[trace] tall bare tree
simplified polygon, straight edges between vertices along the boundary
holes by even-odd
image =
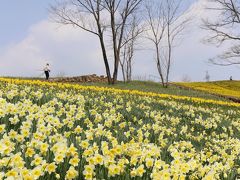
[[[58,1],[53,7],[52,5],[50,10],[53,16],[54,20],[58,23],[66,25],[72,25],[97,36],[99,40],[101,46],[102,54],[105,66],[107,78],[108,78],[108,83],[111,83],[112,81],[108,58],[106,50],[106,47],[104,39],[104,33],[106,30],[107,25],[103,16],[102,13],[104,9],[102,6],[103,0],[67,0],[63,1]]]
[[[227,66],[230,65],[240,64],[240,1],[238,0],[209,0],[209,5],[207,8],[208,10],[215,11],[219,15],[215,16],[214,20],[205,19],[203,20],[204,24],[204,28],[210,32],[212,34],[205,40],[209,43],[213,43],[217,45],[217,46],[221,46],[224,42],[229,42],[234,45],[221,54],[214,58],[210,59],[210,62],[217,65]]]
[[[135,52],[138,49],[136,48],[138,39],[142,36],[139,36],[144,32],[144,28],[141,24],[141,22],[139,22],[137,17],[134,17],[132,21],[129,25],[128,29],[125,34],[123,40],[123,47],[121,51],[120,66],[121,64],[122,73],[124,82],[128,82],[132,80],[132,73],[133,59]]]
[[[137,10],[142,0],[58,0],[60,1],[51,7],[51,11],[54,16],[56,22],[67,25],[72,25],[95,35],[98,36],[100,43],[104,62],[108,79],[108,82],[114,84],[117,80],[118,71],[120,59],[120,55],[121,49],[124,44],[123,39],[126,28],[131,20],[131,15],[137,12]],[[114,58],[114,62],[113,75],[111,75],[109,64],[109,58],[107,54],[106,43],[107,39],[105,35],[109,29],[111,36],[111,41]]]
[[[165,83],[161,60],[160,52],[161,46],[160,47],[163,37],[166,27],[165,10],[164,12],[162,2],[155,3],[151,4],[149,0],[146,5],[147,18],[147,22],[150,27],[150,29],[148,33],[147,32],[147,37],[154,45],[156,56],[157,69],[159,73],[163,87]]]
[[[131,25],[131,21],[132,23],[133,19],[130,19],[134,17],[133,15],[136,11],[143,0],[103,0],[105,1],[105,5],[104,6],[109,13],[111,18],[110,23],[111,30],[112,36],[112,42],[114,58],[114,65],[113,80],[113,84],[115,83],[117,79],[119,66],[120,62],[121,50],[124,45],[129,41],[131,40],[131,38],[126,41],[124,41],[124,36],[126,32],[127,26]]]
[[[190,19],[186,14],[186,10],[184,10],[182,0],[161,0],[163,1],[158,1],[147,3],[146,7],[147,15],[147,22],[149,26],[149,30],[147,34],[147,38],[151,41],[154,46],[156,59],[157,68],[161,79],[162,84],[164,87],[168,87],[169,81],[169,76],[171,68],[172,62],[172,57],[173,49],[176,45],[177,41],[177,37],[179,37],[186,27]]]

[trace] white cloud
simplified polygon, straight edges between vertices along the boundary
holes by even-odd
[[[56,24],[46,21],[42,21],[30,28],[28,36],[20,42],[6,48],[4,52],[0,54],[0,75],[17,76],[38,76],[42,73],[38,70],[42,69],[46,62],[49,62],[55,75],[61,72],[63,72],[69,75],[76,75],[94,73],[104,74],[104,68],[100,50],[98,46],[98,40],[97,38],[82,31],[69,27],[64,26],[60,27]]]

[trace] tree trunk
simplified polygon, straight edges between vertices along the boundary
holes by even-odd
[[[126,78],[127,80],[124,68],[124,65],[121,64],[122,72],[124,82],[126,82]]]
[[[119,55],[116,55],[115,57],[114,70],[112,84],[115,84],[117,80],[118,70],[119,64],[120,58],[119,60]]]
[[[104,43],[103,36],[99,36],[100,43],[101,45],[102,53],[104,61],[106,72],[106,73],[108,80],[108,84],[111,84],[112,82],[111,74],[108,61],[106,50]]]
[[[169,75],[170,71],[171,61],[172,47],[170,37],[170,25],[168,25],[168,54],[167,69],[166,79],[166,83],[165,87],[168,87],[169,79]]]
[[[131,81],[131,66],[129,60],[127,63],[127,71],[126,69],[127,76],[127,80],[128,82]]]
[[[111,14],[111,21],[112,37],[113,44],[114,56],[114,68],[113,75],[112,84],[115,84],[117,80],[118,67],[119,65],[120,57],[119,57],[120,55],[118,51],[117,42],[117,35],[115,27],[116,26],[115,21],[114,11],[112,11]]]
[[[164,88],[165,84],[165,83],[162,71],[161,67],[160,58],[159,49],[158,44],[155,44],[156,52],[157,63],[157,67],[161,80],[161,82]]]

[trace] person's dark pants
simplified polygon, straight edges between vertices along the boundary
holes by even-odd
[[[47,71],[43,71],[45,72],[46,80],[50,79],[49,78],[49,72]]]

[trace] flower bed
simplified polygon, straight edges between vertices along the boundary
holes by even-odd
[[[240,142],[240,133],[239,104],[219,101],[201,99],[124,90],[94,87],[85,87],[78,85],[51,83],[36,81],[6,79],[0,78],[0,178],[27,179],[148,179],[236,179],[240,172],[239,162]]]

